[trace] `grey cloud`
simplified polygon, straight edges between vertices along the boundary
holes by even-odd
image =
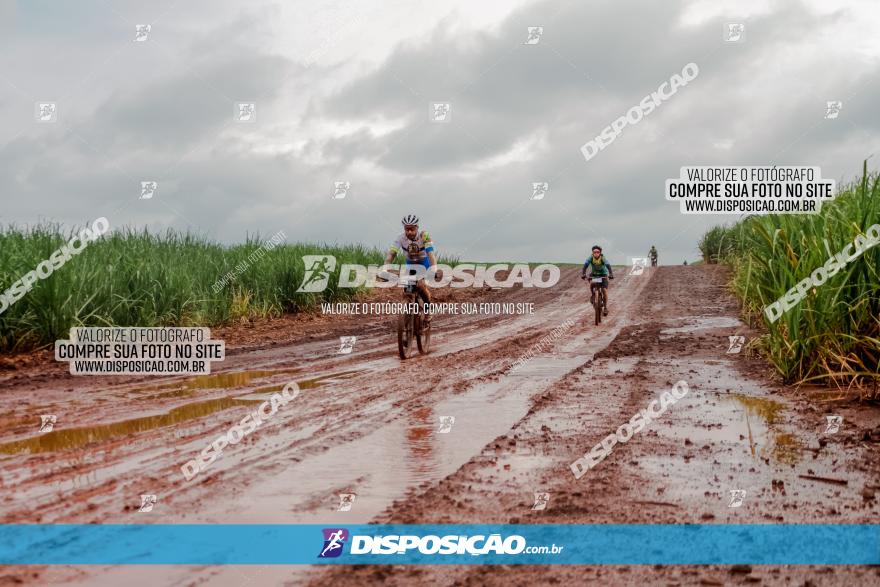
[[[176,36],[173,49],[206,83],[162,56],[127,62],[99,79],[116,79],[115,86],[96,88],[95,112],[75,112],[75,129],[99,154],[74,136],[52,130],[32,131],[0,149],[0,168],[15,197],[3,214],[29,219],[38,214],[79,220],[83,209],[121,201],[132,189],[132,178],[161,171],[184,159],[162,182],[157,202],[125,208],[120,223],[191,225],[225,242],[240,241],[245,232],[285,230],[291,240],[358,242],[382,246],[394,235],[403,212],[418,212],[444,252],[470,259],[580,261],[593,241],[608,242],[615,263],[644,254],[652,243],[660,247],[662,260],[673,262],[696,258],[696,242],[704,228],[735,217],[685,217],[661,195],[664,180],[690,164],[761,164],[779,155],[779,164],[820,164],[829,177],[851,176],[878,141],[876,61],[858,59],[840,67],[837,55],[810,54],[807,68],[793,54],[794,47],[820,43],[820,34],[832,19],[817,18],[795,1],[777,5],[771,14],[747,21],[747,42],[734,46],[720,43],[722,18],[688,29],[677,24],[685,4],[642,1],[560,5],[551,1],[527,5],[490,32],[463,33],[442,21],[428,37],[403,42],[374,70],[368,70],[327,98],[312,93],[313,82],[345,76],[345,65],[303,67],[296,56],[276,56],[260,45],[270,12],[215,22],[195,36]],[[311,99],[302,120],[261,118],[245,131],[258,145],[302,141],[310,163],[291,155],[252,154],[236,134],[221,143],[217,134],[232,117],[232,100],[263,96],[270,109],[301,95]],[[701,76],[587,163],[577,149],[691,60],[700,64]],[[545,140],[523,160],[489,168],[488,161],[539,135]],[[428,106],[432,100],[452,102],[452,123],[429,123]],[[844,110],[838,121],[821,120],[825,99],[844,99]],[[403,120],[404,128],[384,135],[369,126],[372,119]],[[355,130],[328,139],[309,130],[355,122]],[[352,194],[347,200],[332,200],[330,187],[335,180],[352,181]],[[551,181],[550,194],[542,201],[529,201],[532,181]],[[529,25],[546,27],[539,45],[522,46]],[[0,104],[16,104],[20,99],[0,90]],[[185,23],[197,22],[199,15],[187,13]],[[777,69],[758,87],[755,80]],[[726,139],[729,150],[713,145]],[[292,83],[276,90],[288,75]]]

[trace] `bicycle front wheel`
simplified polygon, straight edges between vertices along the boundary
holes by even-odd
[[[413,351],[414,325],[414,318],[412,314],[405,313],[398,316],[397,329],[398,345],[399,355],[401,359],[406,359],[410,357]]]

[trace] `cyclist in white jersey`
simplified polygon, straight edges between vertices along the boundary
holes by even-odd
[[[392,243],[385,259],[386,266],[391,263],[399,252],[403,252],[406,260],[406,269],[419,265],[423,266],[427,271],[436,270],[436,260],[433,243],[427,231],[419,231],[419,217],[410,214],[401,219],[404,227],[404,233],[398,236]],[[431,303],[430,291],[425,282],[424,278],[420,278],[416,285],[421,299],[427,304]],[[405,274],[415,274],[415,270],[411,270]],[[430,313],[427,318],[430,324]]]

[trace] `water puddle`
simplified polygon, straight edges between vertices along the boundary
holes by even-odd
[[[303,460],[265,478],[248,493],[247,500],[211,513],[212,518],[233,510],[250,523],[331,523],[355,523],[367,521],[380,513],[393,502],[404,497],[408,489],[422,487],[449,475],[495,438],[505,433],[527,412],[532,391],[527,383],[518,377],[516,381],[506,379],[478,386],[433,405],[400,410],[400,417],[354,441],[335,446],[323,453]],[[356,497],[350,511],[337,511],[340,493],[354,493]]]
[[[158,391],[162,392],[147,397],[144,399],[161,399],[171,397],[185,397],[193,395],[196,391],[205,390],[238,388],[247,386],[253,382],[258,380],[272,377],[277,375],[298,373],[302,369],[294,368],[287,369],[239,371],[227,372],[198,376],[181,381],[177,381],[136,390],[132,393],[146,393]]]
[[[57,429],[40,436],[0,444],[0,454],[14,454],[22,452],[39,453],[79,448],[90,443],[104,441],[207,416],[215,412],[233,407],[256,403],[252,401],[229,398],[220,398],[203,402],[191,403],[175,408],[164,414],[150,416],[101,425],[67,429]]]
[[[703,425],[690,426],[679,434],[686,437],[698,447],[707,443],[733,444],[739,447],[754,460],[768,459],[785,464],[794,464],[800,461],[803,455],[803,446],[795,435],[782,431],[780,424],[781,415],[785,408],[783,404],[770,399],[733,393],[719,395],[715,404],[689,405],[692,409],[701,411]],[[685,405],[697,400],[685,400]]]
[[[770,458],[778,462],[789,464],[793,464],[799,461],[801,457],[802,448],[796,437],[789,433],[784,433],[776,429],[779,414],[784,408],[783,404],[769,399],[739,394],[733,394],[731,399],[745,408],[745,422],[750,455],[754,458]]]
[[[235,511],[237,520],[249,523],[366,523],[413,491],[417,492],[450,475],[476,455],[496,438],[508,432],[528,411],[533,394],[584,363],[585,349],[600,348],[604,343],[590,332],[561,344],[561,349],[550,356],[535,356],[510,375],[495,381],[481,383],[436,403],[415,407],[384,405],[384,410],[393,412],[394,420],[352,440],[331,447],[325,452],[273,471],[233,504],[218,504],[207,512],[205,521],[222,520],[229,524],[229,511]],[[542,459],[543,455],[520,454],[500,464],[505,475],[521,472]],[[356,494],[350,511],[339,511],[340,494]],[[609,369],[628,369],[633,365],[610,362]],[[604,337],[614,337],[616,331],[610,329]]]
[[[287,381],[259,388],[247,394],[238,396],[217,398],[176,407],[165,413],[106,424],[68,429],[57,429],[39,436],[0,444],[0,454],[14,454],[25,452],[33,454],[78,448],[96,442],[109,440],[205,417],[216,412],[239,406],[258,403],[266,400],[273,393],[283,389]],[[281,373],[291,373],[299,370],[239,372],[198,377],[185,382],[172,384],[191,391],[197,389],[213,389],[222,384],[231,385],[235,382],[249,382]],[[301,390],[315,388],[356,376],[358,371],[346,371],[296,382]]]

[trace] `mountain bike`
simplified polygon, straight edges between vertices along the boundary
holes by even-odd
[[[607,285],[604,277],[590,277],[590,287],[592,303],[595,309],[595,325],[599,325],[601,321],[603,310],[607,313],[607,298],[606,291]]]
[[[426,355],[429,351],[431,332],[431,325],[426,323],[423,303],[419,297],[415,278],[401,276],[399,283],[403,287],[406,306],[406,311],[398,316],[397,327],[397,334],[399,355],[401,359],[406,359],[411,357],[415,346],[417,346],[420,353]]]

